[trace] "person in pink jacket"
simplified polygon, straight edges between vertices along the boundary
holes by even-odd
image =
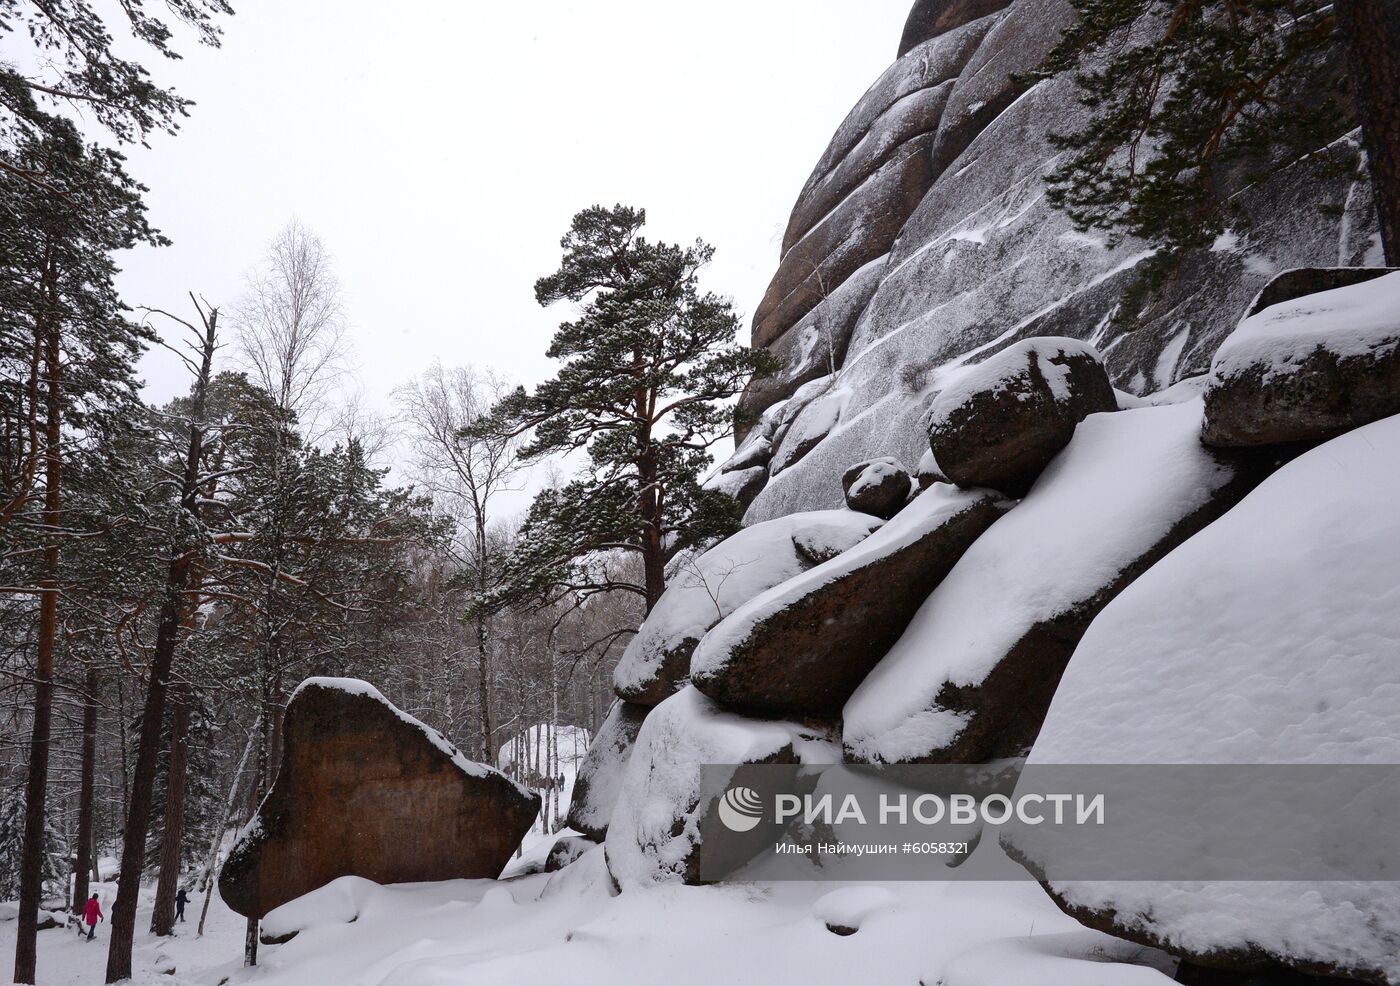
[[[96,925],[103,917],[102,911],[97,893],[93,893],[89,900],[85,903],[82,916],[83,923],[88,926],[88,940],[93,940]]]

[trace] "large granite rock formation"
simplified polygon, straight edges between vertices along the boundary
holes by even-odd
[[[840,505],[839,477],[851,463],[887,454],[916,463],[925,447],[924,414],[950,373],[1033,336],[1066,336],[1088,342],[1102,354],[1114,386],[1136,395],[1150,393],[1206,371],[1216,348],[1263,286],[1279,271],[1302,266],[1372,266],[1381,262],[1370,184],[1361,172],[1336,166],[1353,155],[1360,140],[1343,117],[1326,148],[1281,166],[1268,180],[1241,190],[1235,199],[1254,217],[1252,226],[1186,258],[1176,279],[1135,320],[1110,318],[1151,249],[1133,240],[1110,246],[1104,236],[1083,234],[1046,202],[1043,179],[1057,153],[1048,137],[1077,128],[1085,114],[1071,79],[1061,74],[1026,88],[1025,74],[1035,69],[1074,15],[1065,0],[920,2],[911,14],[900,56],[850,112],[797,199],[775,277],[753,320],[753,340],[788,361],[787,373],[754,385],[740,403],[745,422],[803,388],[782,411],[782,434],[774,437],[769,481],[748,507],[748,521]],[[821,348],[809,317],[825,298],[837,344]],[[851,307],[861,308],[846,336]]]
[[[231,851],[218,879],[221,897],[236,912],[254,918],[343,876],[360,876],[380,884],[497,876],[539,812],[539,797],[488,766],[469,761],[439,733],[396,708],[371,686],[355,679],[310,678],[291,697],[285,713],[282,763],[273,787]]]

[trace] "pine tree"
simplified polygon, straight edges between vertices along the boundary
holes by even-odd
[[[15,33],[30,44],[35,64],[43,64],[58,76],[30,77],[8,59],[0,64],[0,145],[14,146],[50,132],[51,118],[41,104],[80,106],[121,143],[142,142],[154,131],[174,132],[191,103],[173,90],[157,86],[139,62],[120,56],[113,48],[113,35],[101,12],[88,0],[57,3],[27,3],[22,0],[0,0],[0,33]],[[163,5],[173,21],[192,27],[199,42],[217,48],[220,38],[219,16],[233,14],[227,0],[169,0]],[[126,2],[120,6],[131,35],[164,57],[179,58],[171,47],[172,29],[165,19],[147,12],[141,2]],[[27,182],[46,184],[45,170],[0,157],[0,171]]]
[[[19,893],[25,834],[26,802],[23,787],[13,787],[0,794],[0,900],[14,899]],[[66,885],[66,872],[60,861],[66,854],[64,841],[52,817],[48,816],[45,820],[41,873],[43,886],[48,894],[61,895]]]
[[[1064,34],[1035,78],[1072,70],[1089,120],[1075,132],[1052,135],[1052,144],[1066,153],[1062,164],[1047,177],[1049,201],[1069,215],[1080,229],[1106,228],[1115,242],[1125,236],[1139,237],[1159,248],[1132,303],[1162,284],[1189,250],[1206,246],[1228,228],[1247,229],[1251,219],[1234,193],[1306,154],[1322,149],[1353,125],[1345,74],[1337,70],[1338,38],[1335,5],[1312,0],[1071,0],[1081,19]],[[1400,187],[1374,170],[1383,157],[1372,153],[1371,160],[1382,216],[1400,214]],[[1350,88],[1393,114],[1400,95],[1372,92],[1364,81]],[[1400,242],[1385,242],[1392,263],[1400,254]]]
[[[134,363],[146,334],[128,319],[115,290],[113,253],[141,242],[157,244],[165,241],[146,223],[141,187],[124,172],[122,156],[94,145],[86,147],[71,122],[46,116],[38,137],[24,136],[14,152],[0,152],[0,192],[7,206],[7,223],[0,238],[0,341],[23,348],[0,354],[5,363],[23,365],[24,392],[10,407],[22,410],[23,460],[0,516],[6,538],[28,540],[35,565],[10,587],[37,597],[37,638],[27,794],[29,855],[22,871],[14,980],[31,983],[35,975],[35,943],[42,865],[39,850],[46,805],[55,664],[60,622],[60,596],[64,592],[62,546],[71,536],[64,522],[64,470],[73,464],[67,440],[75,429],[96,431],[134,403]],[[29,181],[27,174],[43,174],[43,184]]]
[[[564,363],[558,374],[529,393],[521,389],[498,405],[491,426],[513,433],[534,430],[521,454],[529,459],[586,449],[589,465],[576,480],[537,496],[521,529],[517,549],[505,563],[502,587],[477,605],[500,605],[503,601],[562,591],[585,597],[599,591],[624,590],[643,596],[648,612],[664,589],[664,565],[676,552],[733,532],[740,521],[737,505],[727,495],[702,489],[699,480],[713,445],[732,432],[732,415],[727,403],[755,373],[774,369],[771,355],[737,345],[738,321],[729,300],[699,290],[698,271],[712,258],[713,248],[699,240],[689,247],[649,241],[640,235],[646,212],[620,205],[610,209],[595,205],[578,213],[560,244],[565,252],[559,270],[535,283],[536,301],[546,306],[565,299],[580,305],[577,319],[560,324],[547,355]],[[603,555],[617,551],[638,555],[643,569],[641,583],[613,579],[599,562]]]

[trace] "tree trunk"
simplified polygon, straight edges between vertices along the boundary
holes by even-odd
[[[131,958],[140,885],[144,864],[144,848],[149,829],[152,796],[158,765],[161,729],[182,612],[182,593],[188,578],[188,562],[177,556],[168,570],[166,591],[149,671],[148,692],[143,712],[124,832],[117,896],[112,908],[111,931],[106,982],[111,983],[131,978]]]
[[[665,563],[661,521],[663,508],[661,492],[657,489],[656,461],[654,453],[647,451],[640,455],[638,461],[639,481],[641,485],[640,513],[645,525],[642,538],[642,557],[644,576],[645,602],[645,613],[649,615],[665,589],[664,567]]]
[[[42,566],[33,716],[28,769],[24,838],[21,856],[19,905],[14,973],[15,983],[35,982],[38,912],[42,894],[47,786],[52,719],[53,680],[57,634],[60,553],[55,533],[61,526],[61,365],[60,327],[51,323],[44,331],[45,373],[47,378],[45,440],[45,499],[43,515],[46,532]],[[53,266],[47,265],[47,293],[53,298]]]
[[[75,855],[71,912],[79,914],[90,892],[89,875],[95,871],[94,824],[93,818],[96,758],[96,739],[98,715],[97,696],[98,676],[95,668],[89,668],[86,675],[83,711],[81,769],[78,816],[78,828]]]
[[[175,538],[171,545],[171,557],[151,661],[148,670],[149,680],[124,831],[118,890],[111,917],[111,936],[105,982],[112,983],[131,977],[131,960],[145,843],[149,828],[152,793],[157,769],[161,728],[175,652],[185,614],[184,592],[191,579],[189,547],[184,538]],[[190,415],[190,430],[180,494],[181,510],[198,524],[199,463],[203,445],[203,420],[216,342],[217,311],[205,320],[201,368],[195,384]]]
[[[1347,48],[1347,64],[1362,130],[1378,211],[1382,244],[1387,265],[1400,266],[1400,0],[1337,0],[1335,10]]]
[[[190,713],[187,694],[182,693],[173,698],[174,703],[162,838],[159,875],[151,927],[152,932],[158,936],[168,936],[172,933],[175,920],[175,899],[179,881],[183,830],[188,749],[188,734]]]

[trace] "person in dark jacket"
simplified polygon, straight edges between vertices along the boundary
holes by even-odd
[[[177,919],[183,923],[185,920],[184,913],[188,898],[187,892],[183,887],[178,890],[175,900]]]
[[[102,911],[97,893],[93,893],[84,906],[83,913],[83,923],[88,926],[88,933],[87,938],[90,942],[94,936],[96,924],[103,918]]]

